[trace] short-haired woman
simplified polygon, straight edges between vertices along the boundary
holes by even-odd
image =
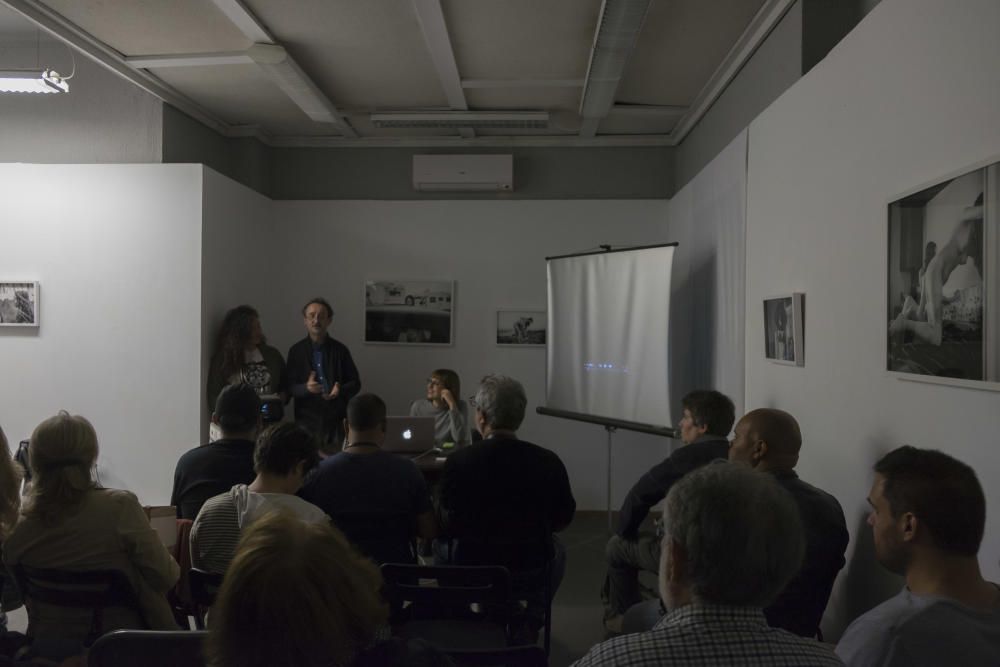
[[[426,385],[426,398],[415,400],[410,407],[409,416],[433,416],[435,420],[435,444],[440,446],[446,443],[453,443],[458,446],[470,443],[470,432],[467,402],[459,398],[461,394],[459,377],[455,371],[448,369],[437,369],[431,373]]]

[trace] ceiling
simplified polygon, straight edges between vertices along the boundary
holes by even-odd
[[[711,104],[793,2],[783,0],[573,0],[130,0],[0,0],[14,11],[0,11],[0,69],[4,69],[2,41],[45,30],[227,136],[256,136],[272,145],[376,145],[514,142],[637,144],[676,144]],[[418,113],[421,127],[388,127],[373,120],[372,114]],[[526,128],[517,113],[547,112],[547,121]],[[451,112],[444,122],[426,117],[430,112]],[[512,122],[488,114],[515,113]]]

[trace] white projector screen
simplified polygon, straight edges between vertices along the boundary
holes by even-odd
[[[676,244],[547,258],[548,298],[547,373],[546,408],[599,418],[659,427],[671,427],[669,379],[669,325],[671,268]]]

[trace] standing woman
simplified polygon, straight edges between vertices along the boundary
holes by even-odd
[[[287,402],[287,394],[284,359],[278,350],[266,344],[257,310],[248,305],[241,305],[228,311],[221,326],[216,346],[211,360],[207,385],[207,401],[210,414],[215,408],[215,402],[222,389],[228,384],[244,383],[253,386],[262,398],[280,398],[282,403]]]
[[[450,442],[458,446],[470,444],[470,433],[467,402],[458,398],[461,394],[459,376],[451,369],[436,369],[427,381],[426,398],[414,401],[410,407],[409,416],[433,416],[435,420],[435,442],[437,446]]]

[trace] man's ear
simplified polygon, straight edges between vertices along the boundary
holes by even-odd
[[[708,430],[708,424],[704,424],[700,425],[696,424],[694,426],[699,435],[704,435]]]
[[[665,563],[665,570],[663,574],[667,582],[674,583],[678,583],[682,581],[686,578],[687,568],[687,555],[683,548],[673,539],[667,537],[664,541],[663,547],[669,551],[668,557]]]
[[[215,412],[213,412],[210,419],[211,423],[221,426],[218,416]]]
[[[766,458],[768,451],[768,446],[765,440],[758,440],[753,451],[753,458],[756,463]]]
[[[907,512],[898,519],[901,530],[901,537],[904,542],[914,542],[917,538],[922,527],[918,518],[913,513]]]
[[[349,433],[350,429],[348,421],[346,417],[342,420],[343,430],[345,434]]]

